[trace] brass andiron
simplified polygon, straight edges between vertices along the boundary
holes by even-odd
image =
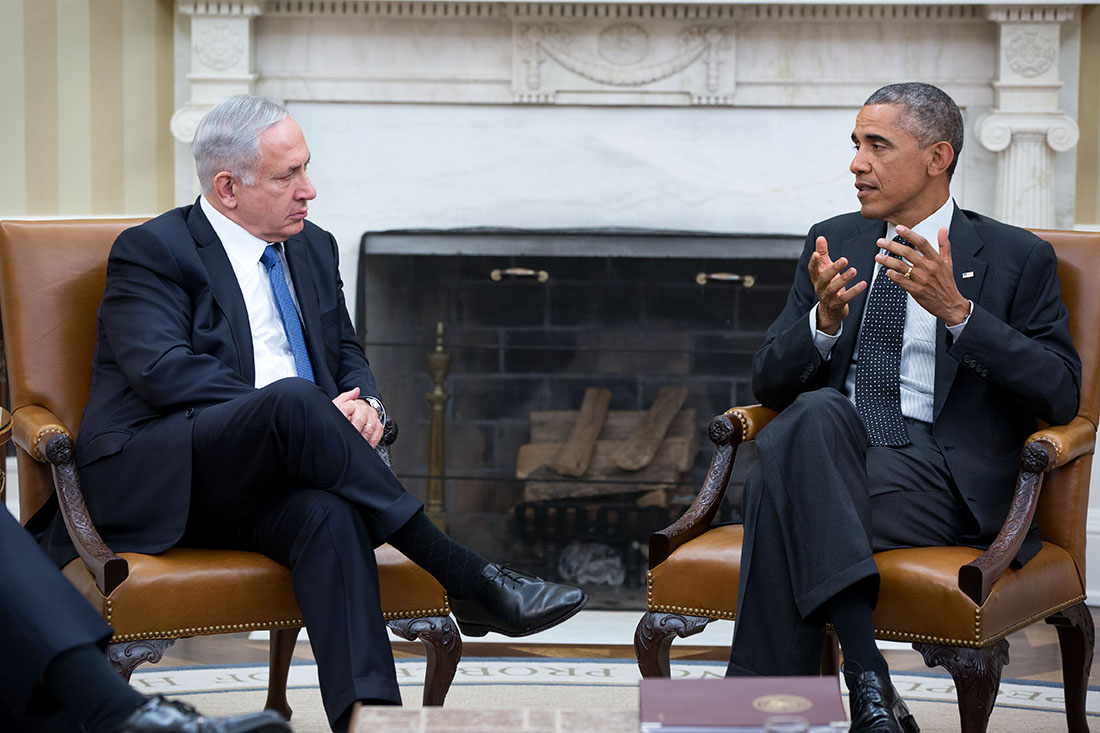
[[[444,390],[444,382],[449,373],[451,365],[451,356],[443,350],[443,323],[438,321],[436,331],[436,347],[427,357],[428,371],[432,379],[433,387],[431,392],[425,395],[430,405],[428,467],[428,490],[426,514],[441,530],[446,531],[445,476],[445,409],[449,396]]]

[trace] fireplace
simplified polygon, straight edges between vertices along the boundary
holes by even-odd
[[[626,573],[612,574],[596,598],[610,604],[639,604],[645,538],[681,513],[705,476],[711,446],[705,438],[706,422],[732,405],[751,402],[751,356],[785,301],[802,241],[800,237],[716,235],[636,230],[489,230],[370,232],[361,237],[356,323],[389,410],[399,422],[401,433],[394,452],[395,469],[411,491],[422,499],[427,496],[430,380],[425,359],[436,347],[437,323],[443,326],[443,347],[452,359],[446,383],[446,504],[448,533],[491,557],[500,557],[543,574],[560,575],[565,552],[600,552]],[[609,390],[611,411],[646,410],[664,386],[686,387],[685,409],[694,412],[700,447],[668,506],[632,510],[633,498],[617,495],[575,502],[567,499],[544,506],[524,502],[524,482],[516,478],[517,453],[530,439],[532,412],[577,409],[590,386]],[[726,512],[736,511],[736,487]]]

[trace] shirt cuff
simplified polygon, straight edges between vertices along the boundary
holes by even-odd
[[[962,333],[973,311],[973,302],[968,300],[970,307],[969,311],[961,323],[949,326],[946,327],[952,338],[957,340]]]
[[[830,359],[832,350],[843,331],[843,322],[835,335],[827,334],[818,330],[816,326],[816,317],[818,305],[814,305],[809,314],[809,326],[812,339],[815,347],[819,353],[823,361],[827,361]]]

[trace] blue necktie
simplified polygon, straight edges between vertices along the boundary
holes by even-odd
[[[907,293],[896,283],[886,276],[887,267],[880,267],[867,301],[866,312],[859,337],[859,352],[855,384],[856,406],[866,425],[870,446],[904,446],[910,442],[900,405],[900,362],[906,313]],[[898,236],[893,240],[911,246],[909,242]]]
[[[298,376],[311,382],[315,381],[298,314],[284,275],[276,244],[269,244],[259,259],[268,271],[270,282],[278,309],[282,319],[286,335],[292,351]]]

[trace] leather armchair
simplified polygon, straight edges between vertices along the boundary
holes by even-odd
[[[14,441],[17,446],[20,519],[25,522],[54,495],[80,557],[62,571],[115,629],[107,656],[126,680],[142,662],[157,662],[177,637],[272,629],[267,707],[291,717],[286,698],[287,674],[302,620],[293,592],[289,570],[259,553],[177,547],[158,555],[113,552],[104,544],[85,508],[72,445],[90,389],[97,309],[105,287],[107,257],[115,237],[124,229],[142,222],[138,218],[0,223],[0,303],[10,384]],[[399,637],[424,642],[427,660],[423,705],[442,705],[461,657],[461,638],[451,617],[447,594],[433,577],[386,544],[376,550],[384,618]],[[385,443],[393,443],[397,426],[387,424]]]
[[[962,732],[984,731],[994,704],[1003,665],[1008,664],[1008,635],[1042,619],[1057,627],[1062,657],[1067,721],[1070,732],[1088,731],[1084,705],[1094,644],[1094,624],[1085,600],[1085,527],[1092,460],[1100,406],[1100,290],[1092,273],[1100,248],[1100,233],[1037,231],[1055,247],[1072,336],[1083,363],[1080,412],[1069,425],[1045,427],[1031,435],[1022,450],[1015,496],[999,536],[986,552],[967,547],[934,547],[894,550],[874,555],[881,576],[880,597],[873,616],[878,639],[912,642],[929,667],[945,666],[956,683]],[[728,483],[737,446],[752,439],[776,413],[761,406],[735,407],[710,422],[709,435],[716,448],[710,469],[696,500],[678,521],[651,536],[646,611],[636,630],[635,649],[642,676],[669,676],[672,639],[700,632],[710,620],[735,618],[742,535],[741,525],[710,527]],[[1037,517],[1043,542],[1041,551],[1022,568],[1009,567],[1033,518]],[[826,645],[822,673],[836,673],[838,657],[835,640]]]

